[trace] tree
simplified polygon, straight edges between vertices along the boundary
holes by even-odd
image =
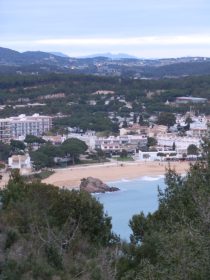
[[[46,141],[40,137],[39,137],[32,135],[26,135],[24,142],[28,144],[41,144],[46,143]]]
[[[50,143],[46,143],[37,150],[32,152],[30,152],[31,159],[35,168],[36,169],[38,170],[47,167],[52,167],[55,165],[54,158],[57,157],[62,157],[64,154],[60,147],[55,146]]]
[[[172,149],[174,152],[176,150],[176,146],[175,142],[173,142]]]
[[[128,126],[127,122],[128,121],[124,120],[122,126],[123,128],[127,128]]]
[[[188,146],[187,150],[187,154],[190,155],[198,155],[199,151],[198,147],[196,145],[192,144]]]
[[[106,159],[106,155],[104,151],[100,149],[97,149],[96,152],[96,156],[100,163],[101,159],[102,160]]]
[[[5,143],[0,142],[0,160],[7,162],[5,161],[7,161],[9,156],[10,156],[11,152],[11,147],[7,144],[3,144]]]
[[[139,125],[145,125],[144,119],[141,113],[139,116]]]
[[[156,146],[157,144],[157,140],[156,139],[152,137],[148,137],[147,140],[147,147],[149,148],[153,146]]]
[[[53,167],[55,165],[54,158],[53,156],[50,156],[44,153],[44,151],[37,150],[37,151],[32,152],[30,153],[31,159],[33,163],[34,168],[37,170],[39,170],[43,168],[49,167]]]
[[[166,188],[163,190],[159,189],[159,205],[158,210],[151,214],[146,215],[142,213],[138,215],[134,215],[130,222],[132,233],[130,238],[131,244],[125,244],[123,248],[123,253],[119,259],[118,268],[118,279],[125,279],[129,280],[134,279],[157,279],[161,280],[170,279],[208,279],[210,252],[209,248],[210,240],[209,232],[210,218],[210,194],[209,185],[210,163],[210,145],[207,146],[208,152],[204,161],[196,163],[190,167],[190,169],[185,178],[179,175],[173,170],[169,168],[165,178]],[[197,256],[199,251],[199,259]]]
[[[26,147],[24,143],[21,141],[15,140],[11,140],[10,143],[11,148],[13,152],[15,152],[24,151]]]
[[[72,163],[75,164],[75,160],[88,149],[88,147],[85,142],[75,138],[71,138],[64,141],[61,146],[61,150],[63,151],[65,155],[70,155],[72,158]]]
[[[169,127],[174,125],[176,123],[176,119],[174,115],[174,114],[166,112],[162,112],[158,117],[158,124],[160,125],[164,125]]]
[[[185,121],[186,124],[191,125],[189,124],[193,123],[192,118],[189,116],[188,115]]]
[[[112,265],[112,254],[115,252],[111,248],[114,239],[111,230],[111,218],[104,214],[103,207],[96,199],[86,192],[71,191],[57,188],[57,187],[36,182],[27,184],[19,174],[15,171],[6,187],[0,191],[1,201],[1,209],[0,213],[1,223],[1,239],[0,246],[1,262],[0,279],[14,279],[19,280],[26,279],[107,279],[114,280]],[[2,222],[5,224],[2,228]],[[105,274],[108,278],[104,278]]]
[[[121,159],[122,158],[126,158],[128,155],[128,154],[127,150],[123,149],[120,154]]]
[[[134,114],[133,119],[133,123],[137,123],[137,116],[138,115]]]

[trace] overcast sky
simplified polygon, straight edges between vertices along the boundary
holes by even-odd
[[[0,46],[10,48],[21,51],[29,50],[58,51],[65,53],[71,56],[81,56],[89,54],[109,52],[116,53],[126,53],[142,57],[148,57],[152,58],[159,57],[198,56],[210,56],[210,0],[108,0],[0,0]]]

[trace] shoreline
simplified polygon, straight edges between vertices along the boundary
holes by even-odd
[[[52,184],[59,187],[64,187],[68,189],[78,189],[81,179],[91,176],[99,179],[106,183],[124,180],[130,180],[139,179],[145,176],[151,177],[164,176],[166,169],[170,166],[168,162],[122,162],[118,163],[100,164],[97,165],[77,166],[69,168],[56,170],[54,174],[47,178],[42,181],[43,183]],[[190,166],[190,162],[170,162],[171,169],[175,169],[178,174],[184,174],[188,171]]]

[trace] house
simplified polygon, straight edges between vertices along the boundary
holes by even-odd
[[[120,136],[126,135],[129,134],[146,134],[148,130],[148,127],[146,126],[141,126],[138,124],[134,124],[130,127],[126,128],[121,128],[120,131]]]
[[[175,151],[163,151],[145,152],[139,151],[137,159],[141,161],[156,161],[165,160],[174,159],[178,159],[177,152]]]
[[[163,147],[172,147],[174,143],[176,147],[176,148],[185,149],[187,149],[189,145],[193,144],[198,147],[200,147],[201,143],[201,139],[199,137],[195,137],[185,136],[184,137],[178,136],[175,134],[167,134],[165,135],[159,135],[156,137],[157,143],[158,141],[158,146]]]
[[[124,149],[131,151],[134,150],[139,147],[143,147],[146,146],[147,142],[147,137],[144,136],[146,135],[122,135],[124,136],[120,136],[114,137],[115,136],[110,136],[106,138],[100,137],[96,139],[96,144],[95,148],[98,149],[100,149],[106,151],[120,151]]]
[[[120,131],[120,135],[133,134],[139,134],[146,135],[150,137],[154,137],[159,134],[166,134],[167,132],[167,126],[161,125],[154,125],[151,127],[146,126],[142,126],[138,124],[134,124],[133,126],[126,128],[121,128]]]
[[[98,90],[95,92],[91,94],[96,95],[104,95],[115,94],[115,92],[110,90]]]
[[[206,103],[208,100],[206,98],[190,97],[177,97],[176,99],[176,103],[179,104],[185,104],[192,103],[196,104],[201,103]]]
[[[31,172],[31,163],[30,156],[27,154],[23,155],[14,155],[8,158],[8,166],[12,169],[19,169],[21,174],[27,174]]]
[[[161,125],[154,125],[150,128],[149,128],[147,133],[149,137],[155,137],[159,134],[163,134],[162,135],[166,134],[168,129],[167,126]]]
[[[54,145],[59,145],[63,143],[66,139],[66,137],[61,135],[57,135],[53,136],[43,136],[42,139],[48,142],[48,141],[52,143]]]

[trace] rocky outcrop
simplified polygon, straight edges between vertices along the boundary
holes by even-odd
[[[119,189],[115,187],[110,187],[106,184],[104,183],[99,179],[91,177],[89,177],[81,180],[80,186],[80,190],[82,190],[86,191],[90,193],[100,193],[111,192],[118,191]]]

